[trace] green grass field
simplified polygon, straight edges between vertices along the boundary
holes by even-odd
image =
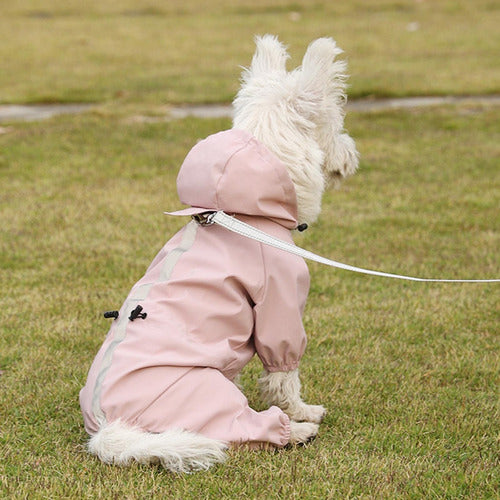
[[[494,0],[386,0],[315,1],[291,2],[287,0],[213,0],[206,2],[195,0],[156,2],[145,0],[104,1],[100,0],[19,0],[2,4],[0,58],[0,102],[105,101],[153,103],[230,101],[238,86],[239,66],[248,64],[254,48],[252,36],[269,32],[277,35],[289,45],[295,64],[299,63],[306,45],[315,37],[332,35],[346,52],[352,74],[350,96],[389,96],[435,94],[476,94],[500,92],[500,66],[498,62],[500,7]]]
[[[325,34],[339,38],[352,67],[351,95],[482,94],[498,90],[499,66],[493,63],[499,9],[495,2],[363,1],[320,3],[246,2],[213,1],[213,9],[202,9],[197,1],[160,3],[128,2],[50,2],[17,2],[5,7],[0,24],[5,37],[0,49],[0,102],[97,101],[95,111],[38,122],[3,124],[0,135],[0,272],[3,293],[0,311],[0,498],[314,499],[380,498],[481,499],[500,498],[500,416],[499,285],[461,285],[408,283],[363,276],[310,264],[312,284],[304,319],[310,342],[301,367],[306,401],[324,404],[329,411],[316,440],[307,447],[268,452],[232,451],[226,463],[206,472],[180,476],[146,465],[121,468],[104,465],[85,452],[85,436],[77,398],[92,360],[110,325],[101,312],[118,307],[158,250],[184,222],[161,214],[179,206],[174,183],[181,161],[197,139],[230,126],[228,119],[139,122],[129,119],[137,112],[158,115],[163,106],[176,102],[227,101],[236,90],[240,64],[249,64],[255,32],[275,31],[291,46],[296,63],[309,39]],[[320,221],[296,239],[301,246],[350,264],[397,273],[434,277],[500,278],[500,188],[499,109],[470,104],[415,110],[349,114],[346,124],[362,155],[360,171],[337,191],[328,191]],[[261,369],[254,359],[242,377],[248,398],[255,409],[262,409],[255,384]],[[393,35],[392,56],[384,51],[388,35]],[[405,31],[409,22],[420,22],[417,32]],[[163,31],[171,37],[154,46]]]

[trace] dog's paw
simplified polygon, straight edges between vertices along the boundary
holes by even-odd
[[[309,422],[319,424],[323,419],[326,413],[326,409],[320,405],[309,405],[304,403],[296,406],[292,409],[291,407],[287,412],[287,413],[291,419],[301,422]]]
[[[308,442],[312,440],[317,434],[319,429],[319,425],[314,423],[306,422],[300,422],[290,421],[290,444],[303,444]]]

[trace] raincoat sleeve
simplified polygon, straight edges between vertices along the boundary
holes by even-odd
[[[309,274],[308,269],[303,259],[292,254],[268,247],[263,246],[264,274],[264,283],[261,295],[254,307],[255,322],[254,337],[256,351],[266,370],[270,372],[289,371],[296,369],[305,350],[306,344],[306,336],[302,321],[302,316],[309,288]]]

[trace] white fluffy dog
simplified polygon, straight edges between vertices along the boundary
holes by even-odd
[[[309,283],[307,268],[301,258],[240,237],[222,228],[191,222],[168,242],[127,298],[92,366],[80,399],[87,432],[92,436],[88,448],[105,462],[126,465],[133,459],[141,463],[158,463],[173,471],[205,469],[224,458],[227,445],[281,446],[306,442],[315,436],[326,409],[305,403],[301,400],[298,364],[306,346],[301,318]],[[320,212],[322,195],[328,180],[336,181],[355,172],[359,160],[354,142],[343,130],[346,63],[335,58],[342,52],[331,38],[321,38],[309,45],[300,67],[291,72],[286,71],[287,51],[273,35],[256,38],[257,49],[250,68],[244,71],[241,89],[235,99],[233,129],[215,134],[197,144],[187,156],[178,176],[178,189],[181,201],[192,207],[181,212],[196,217],[206,211],[222,210],[291,243],[290,231],[300,224],[315,222]],[[259,382],[263,399],[271,408],[260,413],[251,409],[235,382],[240,371],[255,353],[261,358],[265,371]]]

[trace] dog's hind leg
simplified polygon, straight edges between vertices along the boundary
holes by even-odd
[[[265,372],[259,380],[259,385],[262,397],[265,402],[270,405],[275,405],[279,407],[293,420],[299,422],[308,422],[318,424],[322,421],[326,412],[325,408],[320,405],[309,405],[303,402],[300,395],[301,387],[298,370],[286,372]]]
[[[234,445],[264,443],[279,447],[288,444],[290,432],[289,417],[276,406],[260,412],[251,409],[247,399],[232,381],[227,378],[218,370],[206,367],[194,367],[186,370],[180,378],[142,412],[136,421],[143,428],[153,432],[161,432],[166,429],[180,428]]]

